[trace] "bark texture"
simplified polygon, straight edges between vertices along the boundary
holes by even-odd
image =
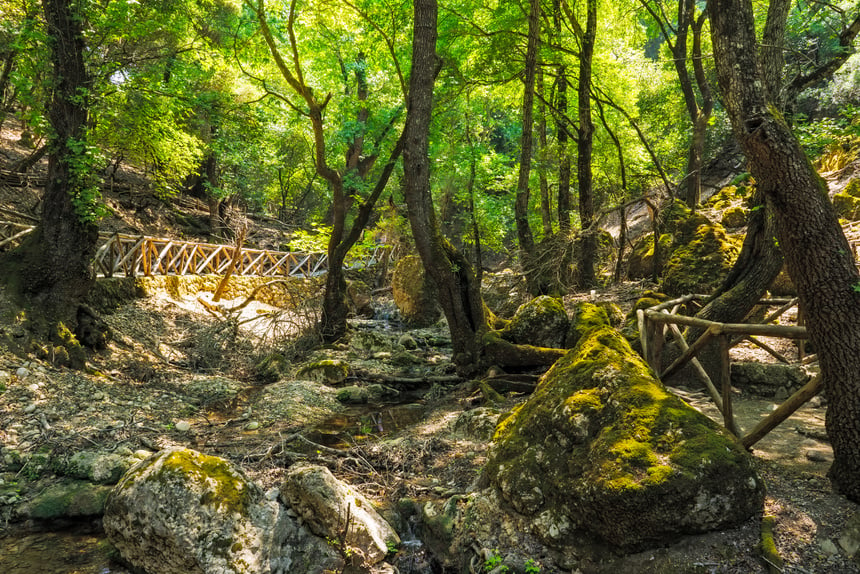
[[[81,211],[88,174],[81,172],[80,146],[85,142],[88,111],[88,94],[91,84],[83,59],[85,47],[81,31],[82,17],[76,11],[76,3],[65,0],[44,0],[43,7],[51,48],[51,58],[54,77],[53,92],[48,115],[52,130],[50,141],[48,174],[43,203],[42,219],[36,229],[6,261],[7,269],[20,276],[22,292],[31,296],[50,321],[64,321],[71,329],[75,326],[78,307],[95,280],[91,265],[98,237],[98,226],[81,218]]]
[[[751,0],[711,0],[709,4],[712,39],[719,83],[735,134],[749,160],[751,172],[773,207],[779,239],[789,271],[807,315],[807,327],[817,350],[828,399],[826,426],[834,451],[834,461],[829,474],[836,487],[851,500],[860,501],[860,291],[860,280],[852,255],[822,181],[806,157],[783,118],[766,102],[764,84],[758,62]]]

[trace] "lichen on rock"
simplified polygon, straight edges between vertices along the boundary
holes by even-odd
[[[550,296],[539,296],[521,305],[511,321],[501,332],[501,338],[516,344],[524,344],[539,347],[559,348],[563,346],[569,325],[569,320],[561,300]]]
[[[545,374],[532,397],[499,422],[494,438],[495,444],[481,480],[492,487],[518,512],[535,519],[551,509],[554,524],[567,523],[570,528],[622,549],[632,549],[647,543],[665,543],[680,535],[728,527],[739,523],[761,509],[764,487],[752,468],[749,454],[723,429],[667,391],[615,329],[601,327],[590,330],[573,349]],[[552,546],[564,545],[564,537],[546,536],[544,542]]]
[[[333,548],[301,526],[275,501],[267,499],[261,489],[228,461],[187,449],[167,449],[132,467],[109,495],[103,521],[107,536],[127,562],[152,574],[208,573],[231,574],[254,574],[321,573],[330,568],[337,567],[342,563]]]

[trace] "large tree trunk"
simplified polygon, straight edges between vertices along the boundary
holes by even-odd
[[[774,208],[780,245],[806,314],[810,337],[816,346],[828,401],[826,427],[834,449],[834,461],[829,474],[836,487],[852,500],[860,501],[860,291],[860,279],[852,255],[822,181],[808,160],[785,122],[766,101],[756,50],[756,38],[751,0],[710,0],[709,7],[717,75],[735,135],[749,160],[751,172]]]
[[[82,16],[75,11],[80,4],[66,0],[44,0],[43,6],[50,39],[52,64],[54,73],[53,95],[49,110],[49,118],[53,132],[50,142],[48,174],[43,203],[42,220],[35,230],[7,260],[7,269],[20,276],[20,290],[33,297],[40,309],[51,322],[61,321],[71,328],[75,327],[78,307],[95,280],[91,265],[98,237],[98,229],[94,222],[96,215],[97,186],[93,180],[85,149],[88,106],[88,90],[92,87],[83,61],[84,43],[81,31]]]
[[[438,9],[436,0],[415,0],[414,5],[414,26],[410,83],[405,132],[406,144],[403,152],[404,166],[404,193],[415,244],[427,272],[439,290],[440,302],[448,322],[454,350],[454,362],[461,371],[470,371],[480,364],[481,338],[488,329],[484,314],[479,285],[469,264],[439,233],[430,191],[429,129],[431,119],[433,90],[438,63],[435,47],[437,35],[436,25]]]
[[[567,121],[568,103],[567,92],[568,84],[566,64],[562,63],[557,66],[556,95],[556,125],[559,161],[558,199],[557,204],[560,235],[565,236],[571,231],[571,198],[570,191],[571,163],[568,145],[569,135]],[[561,38],[562,16],[561,0],[553,0],[553,16],[556,39]]]
[[[591,93],[592,62],[597,30],[597,0],[588,0],[586,30],[581,42],[578,93],[579,119],[577,168],[579,193],[579,211],[582,230],[586,230],[591,226],[594,216],[592,161],[594,127],[591,115]],[[579,282],[581,288],[590,288],[596,283],[595,266],[597,251],[597,236],[592,233],[586,233],[582,238],[579,261]]]

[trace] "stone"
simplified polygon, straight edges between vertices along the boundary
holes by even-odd
[[[839,554],[839,549],[836,544],[831,539],[827,538],[819,541],[819,547],[825,554],[829,556],[833,556]]]
[[[63,518],[73,518],[96,517],[102,514],[111,488],[103,485],[95,485],[86,481],[72,480],[64,480],[49,486],[44,490],[38,493],[23,509],[23,513],[33,519],[52,520]]]
[[[249,421],[244,427],[245,430],[250,431],[256,430],[260,428],[260,423],[257,421]]]
[[[345,361],[330,359],[326,359],[306,364],[300,368],[297,374],[297,378],[304,379],[331,385],[335,385],[345,381],[349,373],[349,366]]]
[[[694,293],[709,293],[717,287],[731,268],[740,251],[740,245],[735,241],[730,240],[722,225],[711,222],[699,215],[693,215],[684,224],[680,225],[674,240],[674,249],[664,265],[662,289],[669,295],[678,296]]]
[[[19,367],[16,371],[15,375],[19,378],[25,378],[29,376],[30,375],[30,371],[25,367]]]
[[[90,481],[97,484],[116,484],[124,473],[137,461],[131,456],[126,457],[115,453],[94,451],[80,451],[75,453],[68,460],[54,459],[53,463],[54,471],[59,474],[79,479]]]
[[[415,340],[410,334],[404,332],[398,339],[398,344],[408,350],[414,350],[418,348],[417,342]]]
[[[390,549],[400,544],[400,538],[390,525],[376,512],[370,501],[352,487],[334,477],[326,467],[309,464],[297,464],[290,467],[281,488],[281,500],[303,519],[313,533],[327,539],[337,539],[349,516],[349,526],[345,541],[346,545],[362,555],[367,564],[375,564],[383,560]]]
[[[541,347],[559,348],[563,346],[570,323],[566,312],[560,299],[547,296],[539,296],[521,305],[508,325],[501,332],[502,338],[516,344],[523,344]]]
[[[190,422],[184,421],[178,421],[175,425],[175,429],[180,432],[186,432],[190,430],[191,426]]]
[[[776,363],[742,362],[732,362],[731,367],[731,385],[752,394],[764,397],[772,397],[779,401],[786,399],[793,392],[808,382],[810,375],[799,366]]]
[[[183,390],[186,395],[190,397],[195,405],[205,408],[222,408],[234,402],[242,388],[238,382],[224,377],[204,377],[202,378],[197,378],[186,385]]]
[[[337,400],[345,404],[357,404],[376,403],[381,402],[386,399],[397,397],[400,393],[396,389],[379,384],[372,384],[368,385],[352,385],[340,388],[337,392]]]
[[[741,227],[747,224],[747,212],[740,206],[733,206],[724,210],[720,222],[726,228],[736,228]]]
[[[841,534],[838,540],[839,544],[842,548],[852,559],[856,560],[860,559],[860,512],[858,512],[846,521]]]
[[[109,495],[103,521],[106,534],[126,562],[151,574],[318,574],[342,567],[342,561],[330,545],[298,524],[277,501],[268,500],[261,489],[228,461],[187,449],[167,449],[132,467]]]
[[[423,264],[418,256],[413,255],[399,259],[392,275],[392,293],[394,301],[405,323],[415,327],[429,327],[438,321],[441,316],[441,310],[438,304],[438,295],[435,287],[429,277],[425,276]]]
[[[755,473],[750,456],[727,431],[668,392],[618,332],[606,326],[590,330],[571,351],[552,366],[529,399],[501,419],[480,484],[491,487],[520,514],[556,527],[560,534],[555,540],[547,526],[544,543],[558,548],[572,539],[561,530],[580,533],[624,550],[671,542],[681,535],[732,527],[761,511],[764,498],[764,483]]]
[[[487,407],[480,407],[460,413],[454,423],[454,430],[467,437],[483,441],[489,441],[492,437],[501,414],[499,410]]]

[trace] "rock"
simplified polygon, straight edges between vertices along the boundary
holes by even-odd
[[[349,373],[349,366],[346,362],[339,360],[327,359],[310,363],[301,367],[297,373],[297,378],[310,380],[330,385],[335,385],[344,381],[347,377]]]
[[[260,423],[257,421],[249,421],[244,427],[245,430],[250,431],[256,430],[260,428]]]
[[[839,550],[836,544],[831,539],[827,538],[819,541],[819,547],[825,554],[829,556],[833,556],[839,554]]]
[[[348,282],[347,293],[351,309],[357,316],[367,318],[373,318],[375,312],[372,305],[371,289],[365,282],[356,280]]]
[[[400,395],[398,390],[379,384],[371,384],[369,385],[352,385],[338,389],[336,397],[339,401],[346,404],[356,404],[375,403]]]
[[[573,348],[583,335],[593,328],[601,326],[606,326],[610,324],[609,317],[604,309],[597,305],[587,302],[577,302],[574,306],[570,327],[566,335],[564,343],[564,348]]]
[[[828,448],[820,447],[822,448],[810,448],[805,451],[805,455],[807,459],[813,462],[833,462],[833,457],[832,450]]]
[[[667,391],[619,334],[608,326],[589,331],[577,346],[545,373],[532,397],[500,421],[481,483],[492,486],[519,513],[557,528],[545,528],[543,539],[547,545],[564,546],[570,532],[583,532],[625,550],[648,544],[668,543],[680,535],[726,528],[740,523],[762,509],[763,483],[753,470],[749,454],[721,427]]]
[[[843,528],[842,534],[838,540],[839,544],[848,555],[856,561],[860,560],[860,512],[856,512],[854,516],[847,520]]]
[[[23,367],[19,367],[16,371],[15,375],[19,378],[25,378],[29,376],[30,372],[27,368]]]
[[[409,333],[405,333],[398,338],[398,344],[408,350],[414,350],[418,348],[417,342],[415,340]]]
[[[566,312],[560,299],[547,296],[540,296],[520,306],[510,323],[501,333],[502,338],[516,344],[524,344],[541,347],[561,348],[564,343],[570,323]]]
[[[281,500],[304,519],[311,531],[324,538],[336,540],[348,516],[350,525],[346,537],[346,544],[362,555],[367,563],[375,564],[383,560],[391,549],[400,543],[399,537],[391,527],[373,508],[370,501],[350,486],[335,478],[327,468],[309,464],[296,464],[289,468],[284,482],[281,487]]]
[[[489,441],[492,437],[499,419],[500,411],[496,409],[485,407],[479,407],[474,409],[462,412],[457,418],[454,423],[454,430],[468,437],[483,441]]]
[[[779,401],[786,399],[791,394],[809,381],[810,375],[799,366],[776,363],[742,362],[732,362],[731,367],[731,381],[733,386],[756,395],[764,397],[772,397]]]
[[[729,240],[722,225],[712,223],[706,220],[700,221],[698,216],[694,215],[680,227],[675,239],[676,246],[664,267],[662,290],[671,295],[678,296],[693,293],[709,293],[717,287],[731,268],[740,251],[740,246],[735,242]]]
[[[417,327],[427,327],[438,321],[441,316],[441,310],[438,304],[436,288],[425,274],[423,264],[418,256],[412,256],[403,257],[397,263],[392,276],[392,292],[394,301],[405,323]]]
[[[737,228],[746,225],[747,221],[747,214],[743,207],[739,206],[734,206],[728,208],[723,211],[720,224],[726,228]]]
[[[131,468],[109,496],[103,522],[107,537],[128,563],[151,574],[321,574],[328,569],[337,569],[343,564],[331,546],[299,525],[278,502],[267,500],[261,489],[227,461],[186,449],[163,450]]]
[[[64,480],[46,488],[34,497],[23,509],[23,513],[33,519],[51,520],[63,518],[72,518],[93,517],[101,515],[104,511],[106,499],[111,491],[110,487],[77,480]]]
[[[190,430],[191,426],[192,425],[188,422],[183,420],[184,421],[178,421],[175,425],[175,429],[180,432],[186,432]]]
[[[116,484],[124,473],[136,462],[131,456],[125,457],[115,453],[92,451],[81,451],[74,453],[68,460],[54,459],[53,469],[56,473],[74,478],[86,480],[99,484]]]
[[[294,425],[312,425],[330,417],[332,413],[337,412],[343,408],[336,398],[336,392],[334,388],[311,381],[295,380],[282,380],[264,387],[263,392],[254,396],[253,401],[249,406],[248,412],[254,412],[254,419],[260,422],[261,426],[267,426],[289,420]]]
[[[224,377],[205,377],[201,378],[197,378],[184,387],[184,393],[190,397],[196,405],[205,408],[223,408],[235,401],[242,388],[238,382]]]
[[[628,276],[632,279],[637,279],[652,278],[654,274],[654,239],[653,234],[649,234],[634,242],[633,250],[628,259]],[[659,241],[661,253],[661,260],[664,264],[672,248],[672,237],[668,234],[662,234]],[[658,275],[662,273],[662,264],[657,271]]]

